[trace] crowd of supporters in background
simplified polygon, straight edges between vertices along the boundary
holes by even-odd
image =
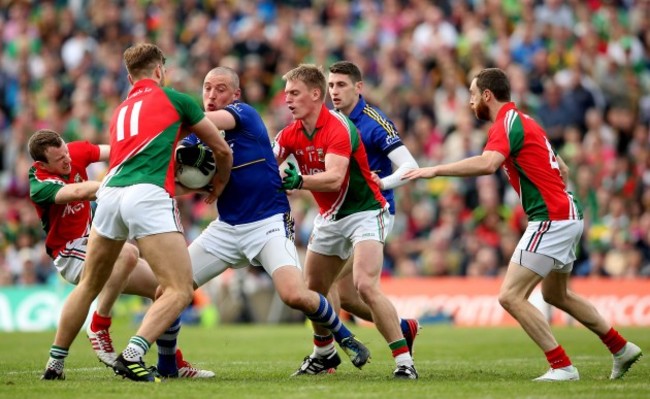
[[[129,0],[16,0],[3,2],[0,24],[0,285],[43,283],[56,274],[44,250],[41,223],[29,202],[28,170],[32,162],[25,146],[31,133],[43,127],[62,132],[66,141],[81,140],[107,144],[109,117],[130,87],[120,55],[132,42],[155,42],[167,54],[168,86],[195,94],[199,103],[203,76],[216,65],[230,66],[240,73],[244,101],[260,110],[272,136],[292,119],[284,103],[282,75],[302,62],[327,66],[346,58],[363,68],[366,101],[379,106],[395,122],[403,141],[422,167],[482,153],[487,126],[476,121],[469,108],[468,84],[478,70],[492,65],[506,70],[512,82],[513,101],[545,127],[551,141],[571,169],[570,188],[584,205],[586,226],[574,272],[577,276],[650,277],[650,0],[384,0],[295,0],[291,1],[161,0],[145,1]],[[499,174],[477,178],[442,178],[405,185],[396,191],[397,221],[386,247],[385,274],[399,276],[493,276],[501,274],[527,222],[514,192]],[[189,243],[215,215],[215,207],[205,205],[198,196],[180,200]],[[305,249],[316,209],[309,193],[291,195],[298,247]],[[101,179],[106,168],[92,169],[91,178]]]

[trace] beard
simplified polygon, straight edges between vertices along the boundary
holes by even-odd
[[[482,98],[481,98],[476,106],[474,110],[475,116],[480,120],[486,121],[490,121],[490,114],[488,106],[485,103]]]

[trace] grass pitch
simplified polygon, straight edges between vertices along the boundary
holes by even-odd
[[[396,381],[391,378],[394,364],[386,344],[375,329],[352,326],[356,334],[373,352],[372,362],[360,370],[353,367],[345,355],[341,353],[343,362],[336,374],[295,378],[288,377],[311,350],[311,332],[303,325],[241,325],[210,328],[184,326],[181,331],[180,344],[186,359],[198,366],[216,371],[218,377],[208,380],[166,380],[159,384],[135,383],[113,375],[112,371],[98,363],[83,332],[77,339],[66,362],[66,381],[39,381],[54,333],[0,333],[0,398],[24,399],[37,398],[174,398],[302,398],[306,399],[367,398],[413,399],[422,398],[650,398],[650,355],[643,357],[621,381],[610,381],[611,357],[597,337],[584,328],[570,327],[555,329],[556,336],[580,371],[581,381],[558,383],[535,383],[530,380],[546,372],[547,365],[542,353],[519,328],[459,328],[426,324],[415,342],[415,358],[420,377],[419,381]],[[621,333],[650,354],[650,331],[646,328],[620,328]],[[123,349],[135,326],[116,323],[112,333],[117,351]],[[147,357],[147,364],[156,364],[155,346]]]

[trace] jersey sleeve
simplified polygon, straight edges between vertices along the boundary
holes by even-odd
[[[36,172],[33,167],[29,172],[30,190],[30,197],[33,202],[40,205],[54,204],[56,195],[59,190],[63,188],[65,184],[62,180],[53,178],[39,179],[36,176]]]
[[[89,165],[99,161],[100,155],[100,150],[99,146],[91,143],[87,141],[78,141],[76,142],[72,142],[68,144],[68,147],[72,160],[80,165],[80,167],[85,169]]]
[[[400,137],[393,123],[387,120],[383,120],[383,123],[379,123],[373,130],[371,133],[372,141],[375,147],[380,148],[383,154],[387,155],[397,148],[403,145]]]
[[[235,103],[234,104],[230,104],[223,108],[226,111],[232,115],[235,120],[235,127],[230,130],[234,130],[241,126],[242,120],[245,120],[246,109],[239,104]]]
[[[191,133],[183,139],[179,144],[180,145],[186,147],[191,147],[196,145],[200,143],[200,139],[193,133]]]
[[[176,109],[179,115],[181,120],[185,125],[192,126],[200,122],[205,116],[202,110],[196,102],[188,95],[184,93],[178,92],[170,88],[162,88]]]
[[[292,151],[290,147],[288,142],[287,137],[290,133],[286,130],[289,128],[285,128],[277,134],[275,139],[272,143],[273,148],[273,152],[276,157],[283,159],[287,158],[291,153]]]
[[[488,133],[488,137],[487,142],[484,148],[484,151],[496,151],[500,153],[505,157],[508,158],[510,154],[510,144],[504,128],[498,124],[494,124],[490,129]]]
[[[332,130],[329,136],[329,143],[327,147],[326,153],[330,153],[342,156],[350,159],[354,147],[356,147],[361,140],[356,127],[353,123],[349,122],[347,125],[347,130],[343,125]]]

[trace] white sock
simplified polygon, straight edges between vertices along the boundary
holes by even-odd
[[[411,356],[408,352],[399,355],[394,358],[397,365],[398,366],[413,366],[414,364],[413,360]]]
[[[316,358],[318,357],[323,358],[328,356],[332,354],[335,350],[334,342],[325,346],[314,346],[314,348],[313,352],[311,356],[312,358]]]
[[[122,353],[125,360],[133,362],[140,361],[145,354],[144,349],[138,345],[132,344],[134,343],[129,343],[125,350]]]

